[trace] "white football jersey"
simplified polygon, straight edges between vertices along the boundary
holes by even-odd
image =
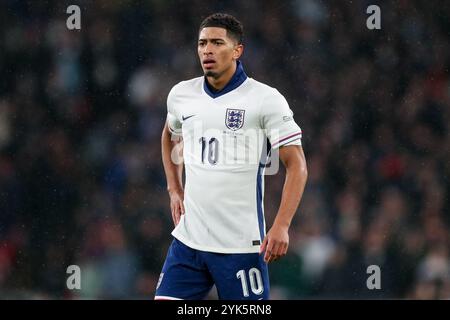
[[[239,61],[234,77],[225,88],[217,93],[212,92],[204,77],[200,77],[181,82],[173,87],[168,96],[167,102],[168,112],[168,127],[173,134],[182,135],[184,144],[183,153],[185,169],[184,214],[172,233],[173,236],[188,246],[198,250],[221,253],[258,253],[266,232],[263,203],[264,183],[264,166],[259,164],[267,159],[267,139],[272,150],[284,145],[301,145],[301,130],[294,120],[292,112],[285,98],[275,89],[246,76]]]

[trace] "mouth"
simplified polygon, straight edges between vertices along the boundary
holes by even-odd
[[[213,59],[207,59],[203,60],[203,66],[207,69],[211,68],[215,65],[216,61]]]

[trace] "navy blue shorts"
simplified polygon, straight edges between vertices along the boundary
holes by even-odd
[[[230,300],[265,300],[269,298],[269,280],[267,264],[263,261],[263,256],[257,253],[239,254],[225,254],[208,252],[192,249],[175,238],[168,251],[156,289],[155,299],[184,299],[197,300],[204,299],[215,283],[219,299]]]

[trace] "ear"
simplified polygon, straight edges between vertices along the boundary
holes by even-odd
[[[233,53],[233,58],[234,60],[238,60],[241,56],[243,52],[244,48],[245,47],[241,44],[239,44],[235,46]]]

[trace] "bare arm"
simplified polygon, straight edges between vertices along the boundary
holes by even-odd
[[[307,179],[307,169],[305,156],[301,146],[291,145],[292,146],[281,147],[279,151],[279,155],[282,162],[286,169],[286,176],[282,194],[281,203],[277,214],[273,224],[266,236],[261,247],[261,252],[266,251],[264,259],[267,263],[275,260],[286,254],[289,244],[289,238],[288,231],[293,217],[301,200]]]
[[[182,179],[183,167],[182,159],[180,158],[183,145],[181,138],[173,139],[167,124],[166,122],[163,130],[161,139],[162,153],[162,159],[167,182],[167,190],[169,194],[170,200],[171,211],[174,224],[178,225],[181,215],[185,212],[183,203],[184,197],[184,192]]]

